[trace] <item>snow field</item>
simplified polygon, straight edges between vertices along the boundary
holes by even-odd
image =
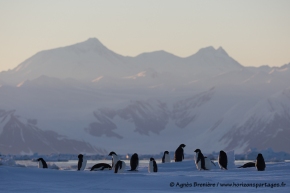
[[[201,192],[274,192],[289,192],[289,186],[290,182],[289,178],[290,162],[283,162],[267,164],[266,171],[259,172],[254,168],[232,168],[228,170],[222,170],[216,167],[209,171],[198,171],[195,166],[193,160],[188,160],[178,163],[158,163],[158,173],[148,173],[148,166],[144,161],[140,166],[137,172],[126,171],[130,169],[128,164],[124,173],[114,175],[113,171],[95,171],[91,172],[87,169],[83,171],[69,170],[41,169],[34,167],[22,167],[0,166],[0,178],[1,192],[94,192],[116,192],[120,191],[133,192],[190,192],[194,191]]]

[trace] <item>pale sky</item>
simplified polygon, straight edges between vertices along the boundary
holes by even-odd
[[[244,66],[259,66],[263,65],[280,66],[290,62],[290,0],[165,0],[0,0],[0,71],[12,69],[25,60],[40,51],[69,45],[84,41],[91,37],[96,37],[108,48],[117,53],[126,56],[135,56],[141,53],[159,50],[164,50],[180,57],[186,57],[195,53],[201,48],[212,46],[216,48],[222,46],[228,53],[232,57]]]

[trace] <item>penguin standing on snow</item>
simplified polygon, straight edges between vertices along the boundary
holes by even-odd
[[[90,171],[98,171],[107,170],[111,170],[112,168],[109,164],[103,163],[100,163],[96,164],[92,167]]]
[[[38,164],[38,168],[48,168],[47,165],[47,163],[45,162],[43,158],[39,158],[38,160],[37,158]]]
[[[131,170],[128,171],[137,171],[137,170],[139,163],[139,158],[137,153],[134,153],[131,158],[130,161]]]
[[[112,150],[109,154],[109,156],[112,156],[112,168],[114,168],[118,160],[119,161],[120,160],[119,156],[113,151]]]
[[[78,159],[78,171],[83,170],[85,169],[87,162],[87,160],[83,158],[85,157],[81,154],[79,154],[78,157],[79,161]]]
[[[227,162],[228,164],[227,154],[222,150],[221,150],[218,158],[218,162],[221,169],[223,169],[227,170]]]
[[[151,157],[149,163],[148,172],[150,173],[159,171],[158,170],[157,165],[155,160],[153,160],[155,159]]]
[[[162,163],[166,163],[170,162],[170,156],[168,151],[164,151],[164,154],[162,158]]]
[[[114,173],[123,173],[125,169],[126,165],[124,161],[122,161],[120,160],[116,162],[114,169]]]
[[[196,152],[196,163],[195,161],[197,169],[202,170],[200,169],[207,170],[205,166],[205,159],[200,149],[197,149],[193,152]]]
[[[176,149],[175,154],[175,162],[181,162],[184,158],[184,152],[183,148],[187,145],[182,144]]]
[[[258,171],[264,171],[266,167],[264,159],[261,153],[259,153],[256,160],[255,167],[256,167]]]
[[[109,153],[109,156],[112,156],[112,168],[114,168],[116,163],[120,160],[119,156],[114,152],[113,151]]]

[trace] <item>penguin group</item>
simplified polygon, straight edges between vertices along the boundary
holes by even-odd
[[[95,171],[112,170],[116,173],[123,173],[126,167],[126,163],[120,159],[118,155],[113,151],[107,155],[112,157],[112,165],[105,163],[100,163],[96,164],[91,167],[90,171]],[[204,156],[200,149],[196,149],[194,152],[196,153],[195,160],[195,165],[198,170],[210,170],[214,162],[209,159],[209,158]],[[259,171],[265,171],[266,165],[262,154],[260,153],[256,157],[256,162],[249,162],[237,168],[242,168],[255,167]],[[228,170],[228,160],[226,152],[220,150],[218,158],[218,163],[221,170]],[[184,159],[184,148],[187,146],[184,144],[180,144],[176,150],[174,156],[174,162],[182,162]],[[138,171],[139,161],[138,153],[134,153],[130,159],[130,171]],[[81,171],[85,169],[87,161],[82,154],[78,154],[78,160],[77,171]],[[157,172],[158,168],[157,164],[154,158],[152,156],[149,161],[148,170],[149,173]],[[168,151],[164,151],[162,158],[162,163],[171,163],[170,155]],[[37,159],[39,168],[48,168],[47,164],[42,157]]]
[[[126,164],[125,162],[120,160],[119,156],[114,152],[113,151],[109,153],[109,156],[112,156],[112,167],[111,167],[114,171],[114,173],[123,173],[125,170]]]

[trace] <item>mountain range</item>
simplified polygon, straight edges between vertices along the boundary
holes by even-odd
[[[194,149],[199,148],[208,153],[222,150],[234,150],[240,154],[251,148],[265,149],[272,148],[276,151],[283,151],[290,152],[288,139],[290,128],[290,63],[279,67],[262,66],[258,67],[245,67],[229,56],[221,46],[217,49],[210,47],[203,48],[193,55],[182,58],[164,51],[159,51],[141,54],[135,57],[122,56],[108,49],[97,38],[91,38],[86,41],[69,46],[42,51],[27,59],[12,70],[0,72],[0,152],[18,154],[41,153],[94,153],[105,154],[110,151],[122,153],[158,153],[166,150],[173,151],[182,143],[186,144],[185,152],[193,154]]]

